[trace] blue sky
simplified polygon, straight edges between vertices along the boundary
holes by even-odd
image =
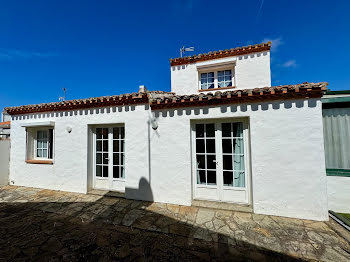
[[[273,85],[328,81],[332,90],[350,89],[350,20],[349,15],[350,1],[274,1],[270,0],[230,1],[171,0],[167,1],[79,1],[75,0],[47,1],[0,1],[0,110],[8,106],[58,101],[63,87],[67,88],[67,99],[83,98],[124,93],[137,91],[140,84],[144,84],[151,90],[170,90],[170,71],[169,58],[179,57],[180,46],[195,46],[195,53],[225,49],[269,40],[273,41],[271,68]]]

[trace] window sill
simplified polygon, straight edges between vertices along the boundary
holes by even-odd
[[[25,162],[29,164],[51,164],[51,165],[53,164],[53,160],[26,160]]]
[[[231,86],[227,87],[214,88],[206,89],[199,89],[198,92],[203,92],[214,91],[218,91],[216,90],[221,91],[219,90],[233,89],[237,87],[234,86]]]

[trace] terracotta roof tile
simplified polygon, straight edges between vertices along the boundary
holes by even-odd
[[[305,82],[305,83],[294,85],[285,85],[270,87],[228,91],[222,92],[218,91],[214,93],[209,92],[205,94],[204,93],[189,95],[170,95],[154,97],[150,94],[150,104],[152,109],[172,108],[179,107],[216,105],[223,104],[246,103],[263,100],[267,101],[272,100],[279,100],[316,97],[321,97],[326,90],[328,83],[324,82],[316,83],[309,83]]]
[[[0,122],[0,126],[6,126],[11,124],[11,121],[7,121],[3,122]]]
[[[170,63],[172,67],[173,66],[193,63],[201,61],[209,60],[227,57],[234,56],[242,55],[257,52],[268,51],[271,47],[271,42],[266,42],[268,43],[263,43],[259,44],[246,46],[223,50],[210,52],[207,53],[190,56],[179,58],[170,59]]]

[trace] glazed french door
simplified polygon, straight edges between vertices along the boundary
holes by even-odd
[[[227,121],[223,122],[213,121],[214,122],[197,123],[193,125],[194,171],[195,175],[193,179],[194,189],[194,198],[197,199],[248,204],[250,195],[249,188],[250,181],[247,163],[248,163],[248,124],[244,121]]]
[[[94,137],[94,189],[113,190],[124,192],[125,190],[125,130],[124,126],[102,126],[95,128]]]

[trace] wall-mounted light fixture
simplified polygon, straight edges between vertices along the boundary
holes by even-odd
[[[157,130],[158,126],[158,124],[155,118],[151,118],[151,123],[152,129]]]
[[[68,133],[71,133],[72,131],[72,127],[71,126],[67,126],[67,128],[66,129]]]

